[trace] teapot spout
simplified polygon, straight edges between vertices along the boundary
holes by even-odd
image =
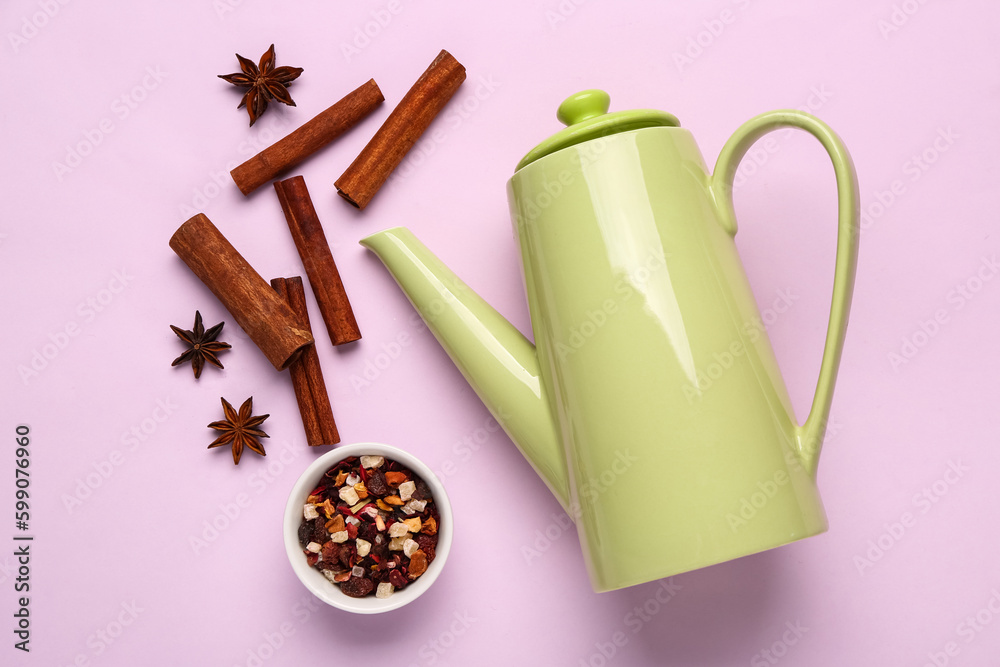
[[[497,421],[543,480],[565,509],[569,508],[569,485],[565,459],[558,435],[557,424],[546,397],[534,346],[508,321],[471,289],[406,228],[397,227],[374,234],[361,240],[361,245],[373,251],[384,264],[441,345]]]

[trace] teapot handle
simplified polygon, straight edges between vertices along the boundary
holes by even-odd
[[[819,455],[829,416],[834,388],[843,348],[855,280],[859,239],[859,202],[857,177],[852,160],[842,141],[829,126],[810,114],[794,110],[777,110],[754,117],[739,128],[727,142],[719,155],[711,182],[711,189],[715,199],[721,223],[730,235],[735,235],[737,227],[732,199],[733,182],[739,162],[752,145],[764,134],[783,127],[795,127],[807,131],[819,140],[830,156],[836,176],[838,196],[838,234],[834,282],[826,341],[812,406],[804,425],[796,427],[799,453],[809,473],[815,477]]]

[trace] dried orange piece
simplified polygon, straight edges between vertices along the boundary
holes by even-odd
[[[408,570],[408,575],[410,579],[415,579],[421,575],[427,570],[428,564],[426,556],[423,551],[419,549],[411,554]]]
[[[330,519],[336,514],[336,510],[334,506],[329,499],[326,499],[323,504],[319,506],[323,511],[327,518]]]
[[[401,497],[394,495],[391,496],[388,496],[383,499],[386,504],[396,506],[402,506],[405,502],[399,498]]]
[[[331,533],[336,533],[345,530],[345,524],[344,517],[339,514],[335,514],[337,515],[325,524],[326,530]]]
[[[428,535],[433,535],[437,533],[437,523],[434,517],[430,517],[425,521],[424,521],[421,528],[419,532]]]
[[[404,473],[393,471],[385,473],[385,479],[389,486],[395,488],[408,479]]]

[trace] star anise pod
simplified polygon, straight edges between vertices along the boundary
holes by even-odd
[[[217,353],[232,348],[228,343],[215,340],[224,326],[224,321],[205,331],[200,313],[196,311],[194,326],[193,330],[184,330],[171,324],[170,327],[179,338],[191,347],[171,363],[172,367],[191,360],[195,378],[199,378],[206,360],[220,369],[224,367],[217,357]]]
[[[223,433],[207,447],[210,449],[231,444],[234,462],[238,465],[245,446],[261,455],[266,456],[263,446],[256,438],[260,437],[267,438],[267,434],[258,428],[270,415],[252,417],[252,396],[242,404],[238,413],[224,397],[221,400],[226,420],[213,422],[207,426]]]
[[[272,99],[291,106],[296,106],[286,87],[302,73],[302,68],[284,66],[276,68],[274,47],[273,43],[261,58],[258,66],[248,59],[236,53],[242,72],[217,76],[236,86],[248,88],[237,108],[247,107],[250,119],[250,127],[263,114]]]

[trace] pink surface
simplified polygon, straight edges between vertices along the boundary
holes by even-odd
[[[350,664],[451,665],[551,664],[556,665],[992,665],[1000,652],[1000,504],[997,500],[1000,289],[995,210],[1000,82],[995,3],[723,1],[702,3],[544,1],[507,3],[192,1],[149,3],[10,0],[4,10],[2,140],[5,213],[0,223],[4,326],[0,530],[0,663],[21,665],[319,665],[349,657]],[[824,535],[760,555],[613,593],[592,594],[575,536],[563,528],[560,509],[445,356],[378,261],[356,244],[360,237],[386,227],[405,224],[523,331],[530,331],[503,187],[521,155],[559,127],[553,112],[564,96],[591,86],[609,91],[614,109],[653,107],[674,113],[695,135],[710,165],[730,133],[754,114],[777,107],[809,107],[842,135],[858,166],[865,220],[851,323],[819,478],[832,529]],[[388,102],[358,127],[302,167],[365,335],[361,343],[334,350],[319,328],[319,349],[343,440],[384,442],[411,450],[443,475],[454,506],[457,536],[447,569],[423,599],[388,616],[357,617],[314,604],[287,564],[279,530],[285,498],[298,474],[318,452],[307,450],[287,374],[277,375],[218,302],[166,246],[173,229],[198,210],[206,213],[265,278],[304,272],[270,186],[245,199],[228,178],[229,169],[371,77],[376,78]],[[835,240],[835,189],[827,157],[811,137],[779,133],[745,162],[737,197],[740,249],[762,310],[784,295],[792,303],[769,330],[800,419],[810,403],[826,327]],[[360,214],[338,199],[332,185],[440,48],[448,48],[468,69],[469,79],[386,189]],[[273,108],[250,130],[236,90],[215,77],[236,70],[234,51],[255,59],[274,41],[279,63],[306,68],[291,89],[297,108]],[[31,426],[30,655],[14,649],[17,564],[13,553],[15,428]],[[258,412],[269,412],[266,460],[248,452],[236,468],[225,450],[205,451],[222,395],[234,403],[252,395]],[[190,326],[197,308],[209,326],[225,319],[225,371],[207,367],[200,381],[168,364],[183,349],[167,325]]]

